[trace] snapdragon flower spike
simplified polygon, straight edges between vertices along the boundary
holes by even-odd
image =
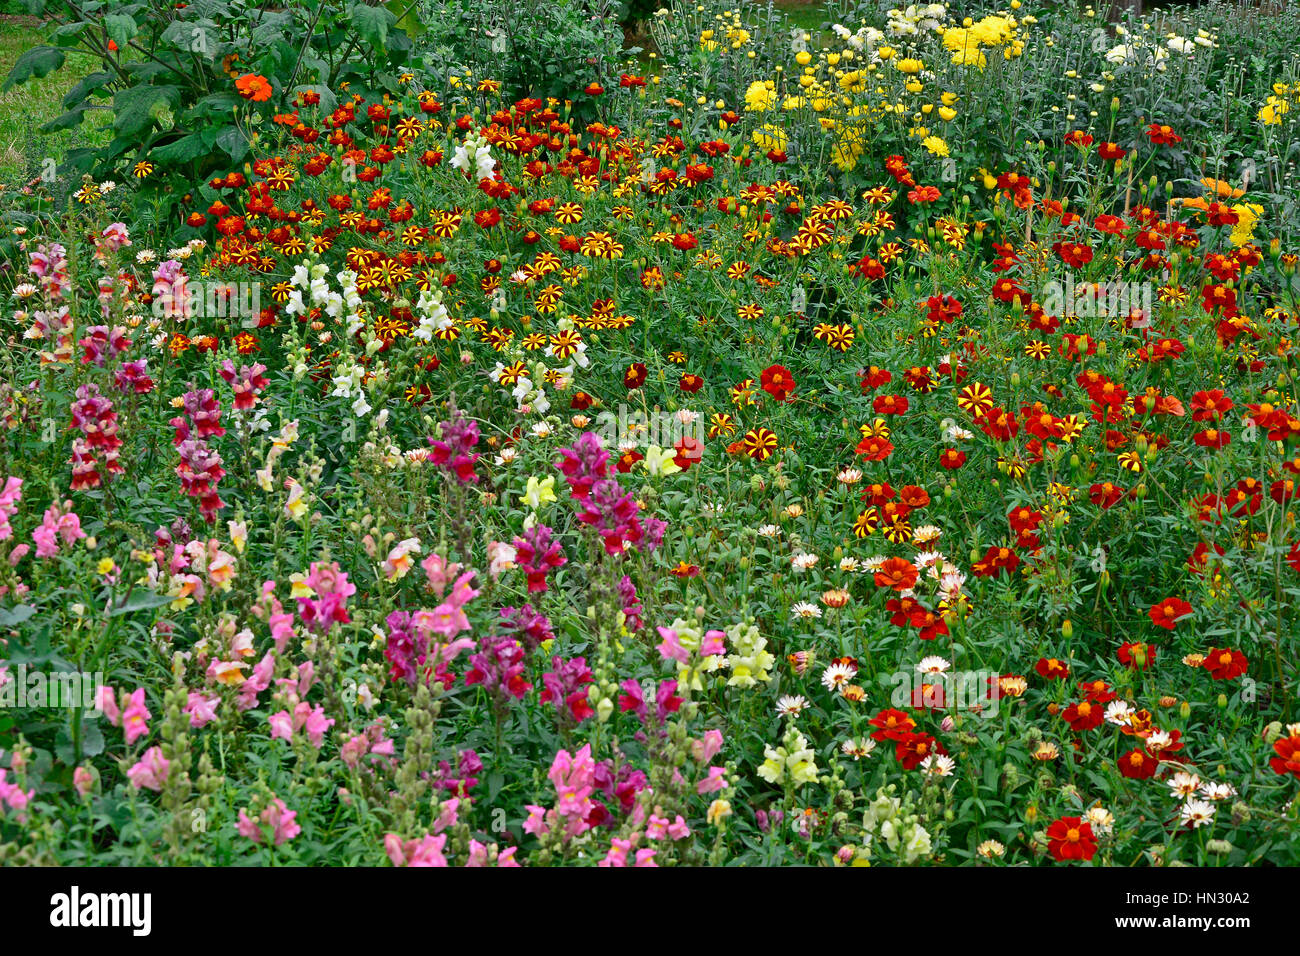
[[[608,799],[617,800],[624,814],[634,810],[637,795],[648,787],[649,783],[646,774],[629,763],[623,763],[615,770],[613,762],[607,759],[597,763],[592,776],[593,783]],[[607,809],[597,801],[594,810],[588,818],[588,823],[594,827],[603,823],[613,824]]]
[[[591,488],[583,509],[577,516],[580,522],[591,526],[601,534],[606,553],[614,555],[623,553],[628,545],[637,546],[642,541],[644,530],[637,516],[639,509],[634,497],[625,491],[616,479],[597,480]]]
[[[176,470],[184,493],[198,500],[201,512],[205,521],[210,524],[215,522],[217,511],[225,506],[217,491],[217,485],[225,475],[221,457],[203,441],[190,439],[181,442],[177,447],[181,461]]]
[[[473,468],[480,455],[472,451],[479,441],[480,434],[477,422],[466,418],[461,411],[453,406],[448,420],[440,424],[442,439],[427,438],[432,450],[428,458],[428,462],[450,473],[463,485],[475,482],[479,479]]]
[[[349,623],[351,619],[346,608],[347,599],[356,593],[356,587],[348,579],[347,573],[341,570],[336,562],[313,562],[305,582],[316,596],[298,599],[300,620],[310,629],[318,633],[325,633],[336,623]]]
[[[29,270],[37,279],[38,288],[52,301],[56,302],[64,297],[71,285],[68,273],[68,262],[65,247],[58,243],[40,244],[36,251],[29,255]]]
[[[552,528],[539,523],[525,530],[524,536],[514,540],[513,545],[516,550],[515,562],[526,574],[529,593],[547,592],[548,588],[546,577],[549,571],[563,566],[567,561],[558,542],[553,539]]]
[[[72,447],[72,489],[79,489],[99,487],[108,475],[124,473],[124,469],[118,460],[119,450],[123,442],[118,436],[117,416],[112,402],[101,394],[98,386],[92,382],[78,387],[76,394],[77,398],[71,406],[72,424],[81,431],[82,436],[74,440]]]
[[[233,362],[226,358],[219,369],[220,376],[230,385],[235,396],[234,407],[237,411],[251,409],[269,384],[269,380],[263,374],[268,369],[260,363],[242,366],[236,373]]]
[[[507,607],[500,610],[501,621],[498,626],[503,635],[519,641],[530,651],[536,649],[541,643],[554,637],[549,620],[545,615],[535,610],[531,604],[526,604],[521,607]]]
[[[592,683],[593,677],[584,657],[576,657],[566,661],[557,655],[552,658],[552,670],[543,674],[544,689],[540,696],[541,703],[552,703],[563,717],[567,714],[577,723],[593,716],[595,712],[590,705],[585,685]]]
[[[438,765],[438,774],[435,786],[457,796],[467,796],[470,790],[479,783],[478,775],[483,771],[483,763],[475,750],[467,749],[458,753],[457,768],[454,773],[447,761],[440,761]]]
[[[59,541],[70,548],[77,540],[87,537],[86,533],[81,529],[79,516],[72,510],[72,501],[65,502],[62,508],[56,500],[44,513],[42,524],[32,531],[32,538],[36,546],[36,554],[38,558],[53,557],[59,553]]]
[[[634,679],[629,678],[620,685],[623,693],[619,700],[620,710],[634,712],[643,724],[649,720],[653,723],[661,723],[667,714],[677,712],[684,700],[676,695],[677,681],[670,679],[661,680],[658,688],[653,709],[648,706],[641,684]]]
[[[556,804],[551,810],[535,805],[526,805],[529,815],[523,826],[524,832],[540,836],[556,831],[565,842],[591,829],[591,825],[588,821],[597,805],[591,798],[594,788],[596,765],[592,757],[590,743],[585,745],[572,756],[566,749],[557,752],[547,776],[556,790]]]
[[[155,383],[148,373],[147,360],[143,359],[123,362],[115,374],[115,386],[124,393],[146,394],[154,388]]]
[[[489,636],[481,642],[479,651],[470,657],[471,670],[466,674],[465,683],[470,686],[480,684],[501,703],[507,703],[509,698],[522,699],[532,685],[524,679],[526,664],[526,649],[517,639],[501,636]]]
[[[78,342],[83,349],[82,364],[94,364],[98,368],[104,368],[108,361],[130,348],[132,341],[126,336],[126,327],[116,326],[110,329],[106,324],[87,328],[88,334]]]
[[[183,396],[183,407],[191,422],[198,439],[223,436],[227,433],[220,424],[221,408],[213,389],[206,388],[198,390],[192,389]],[[172,424],[176,425],[176,420],[172,419]]]
[[[596,433],[588,431],[581,434],[572,447],[560,449],[561,460],[555,464],[562,473],[571,490],[571,498],[581,501],[586,501],[595,483],[607,477],[609,454],[602,446],[600,438]]]
[[[634,584],[628,576],[624,575],[617,586],[617,590],[625,620],[625,626],[629,632],[638,632],[643,628],[644,622],[642,617],[643,607],[640,601]]]

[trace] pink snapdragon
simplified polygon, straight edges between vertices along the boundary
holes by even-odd
[[[272,845],[279,846],[301,833],[301,827],[295,822],[296,811],[289,810],[281,799],[276,798],[261,812],[258,822],[249,817],[244,808],[240,810],[238,816],[238,833],[260,845],[266,841],[265,828],[270,828]]]
[[[148,722],[152,715],[146,706],[144,688],[138,688],[129,697],[121,715],[122,726],[126,743],[130,745],[140,738],[149,734]]]
[[[324,735],[335,722],[334,718],[327,718],[321,706],[313,706],[306,702],[300,701],[294,706],[293,713],[283,710],[269,716],[268,720],[271,726],[271,739],[279,738],[291,741],[297,731],[305,731],[310,744],[318,750],[323,745]]]
[[[219,696],[207,696],[201,693],[190,691],[184,711],[189,716],[191,728],[198,729],[203,727],[216,718],[221,699]]]
[[[427,834],[421,839],[404,841],[394,833],[387,833],[384,839],[385,851],[395,867],[444,867],[448,864],[442,852],[448,838],[445,833],[436,836]]]
[[[136,790],[145,789],[160,791],[165,783],[169,774],[170,763],[163,755],[162,749],[158,746],[153,746],[144,753],[138,762],[127,771],[128,780]]]
[[[6,778],[6,772],[5,768],[0,768],[0,808],[7,806],[18,814],[20,822],[24,817],[23,813],[35,793],[34,789],[25,791],[16,783],[7,783]]]
[[[356,587],[349,582],[347,573],[341,570],[336,562],[312,562],[305,584],[314,592],[314,597],[303,597],[298,599],[299,617],[310,630],[319,633],[325,633],[336,623],[349,623],[351,619],[346,609],[347,599],[356,593]]]
[[[234,409],[239,410],[247,410],[253,408],[261,394],[269,385],[269,381],[264,375],[268,368],[260,363],[241,366],[237,372],[231,359],[225,359],[217,372],[231,387],[234,394]]]
[[[515,564],[526,573],[528,593],[546,592],[548,588],[546,577],[550,571],[557,569],[567,563],[559,542],[554,540],[551,528],[538,522],[524,531],[524,536],[514,538]]]
[[[17,514],[22,495],[21,491],[23,483],[21,478],[11,476],[6,478],[3,486],[0,490],[0,542],[13,537],[13,529],[9,519]]]

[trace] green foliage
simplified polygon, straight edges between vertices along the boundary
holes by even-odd
[[[399,72],[408,66],[413,43],[402,24],[413,25],[413,3],[381,5],[360,0],[305,0],[273,9],[237,0],[208,0],[177,6],[120,0],[84,5],[70,0],[33,0],[32,11],[55,22],[48,43],[32,47],[18,59],[0,89],[7,90],[65,67],[73,50],[93,56],[99,68],[82,76],[63,98],[64,113],[45,122],[43,133],[76,128],[97,107],[112,111],[112,136],[105,144],[71,150],[63,157],[60,172],[71,177],[87,172],[100,179],[137,175],[158,219],[179,225],[184,198],[213,172],[241,162],[275,113],[289,112],[301,90],[341,88],[366,96],[397,89]],[[259,77],[266,85],[261,91],[240,91],[235,82],[245,76]]]
[[[472,0],[420,0],[421,18],[427,30],[419,38],[428,65],[439,75],[469,71],[474,77],[489,77],[502,83],[503,99],[512,100],[527,97],[572,98],[592,81],[607,85],[614,79],[624,36],[618,22],[625,16],[625,8],[614,0],[507,0],[486,4]],[[589,104],[579,104],[579,115],[592,110]]]

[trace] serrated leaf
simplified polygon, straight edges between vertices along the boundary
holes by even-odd
[[[110,14],[103,19],[104,27],[108,34],[110,40],[114,42],[119,49],[123,49],[138,31],[138,26],[131,16],[124,14]]]
[[[208,148],[204,141],[204,136],[199,133],[191,133],[163,146],[154,148],[150,152],[151,157],[166,163],[186,163],[205,153]]]

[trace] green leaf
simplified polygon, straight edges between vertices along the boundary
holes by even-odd
[[[135,21],[131,16],[123,14],[110,14],[104,18],[103,23],[110,40],[116,44],[119,50],[125,48],[128,43],[138,32],[138,27]]]
[[[63,98],[62,104],[65,109],[74,109],[93,93],[101,91],[103,86],[113,79],[112,75],[103,71],[96,71],[85,76],[74,85]],[[99,94],[106,96],[107,92]]]
[[[174,108],[179,101],[179,89],[174,86],[162,86],[142,85],[119,91],[114,97],[115,115],[114,130],[125,137],[139,132],[162,117],[169,108]]]
[[[15,627],[32,617],[37,611],[36,607],[24,604],[20,604],[8,609],[0,608],[0,627]]]
[[[83,107],[69,111],[37,128],[39,133],[48,133],[75,128],[83,122],[87,107]]]
[[[1,93],[25,82],[32,77],[41,78],[62,67],[66,58],[62,50],[49,46],[39,46],[26,51],[17,61],[0,88]]]
[[[239,161],[248,151],[249,147],[248,140],[236,126],[230,126],[221,131],[216,137],[215,144],[229,154],[233,161]]]
[[[150,151],[150,156],[158,161],[170,164],[175,163],[186,163],[203,154],[208,148],[204,141],[203,135],[199,133],[191,133],[160,147],[155,148]]]
[[[97,721],[83,719],[82,730],[82,757],[93,757],[103,753],[106,743],[102,728]]]
[[[406,10],[395,23],[408,37],[415,38],[426,32],[427,28],[417,15],[417,4],[408,3],[403,0],[389,0],[384,6],[396,15],[401,11]]]
[[[378,51],[383,51],[387,44],[389,28],[397,23],[395,15],[383,7],[371,7],[361,3],[355,3],[351,9],[352,25],[360,37]]]
[[[139,610],[157,608],[169,603],[173,600],[172,596],[156,594],[152,592],[144,592],[135,595],[121,605],[113,608],[107,613],[110,618],[132,613]]]

